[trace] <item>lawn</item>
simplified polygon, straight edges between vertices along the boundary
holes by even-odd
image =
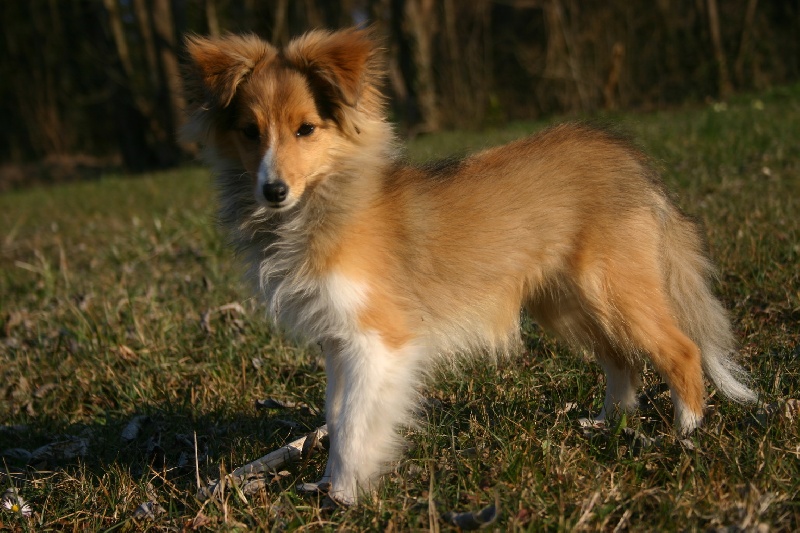
[[[655,158],[680,206],[703,222],[712,254],[719,268],[718,292],[733,316],[744,366],[751,370],[762,404],[743,408],[711,394],[705,427],[687,440],[672,434],[670,401],[650,369],[645,378],[646,405],[641,412],[605,429],[583,430],[578,419],[601,408],[604,386],[600,367],[525,325],[526,352],[509,360],[442,370],[426,390],[420,426],[407,430],[409,449],[373,500],[350,509],[323,510],[318,499],[296,493],[295,484],[319,478],[326,458],[324,450],[267,476],[261,489],[248,494],[230,488],[218,499],[199,501],[197,487],[308,432],[323,423],[324,371],[318,349],[289,342],[264,320],[264,311],[240,281],[240,267],[214,222],[214,199],[207,170],[197,167],[137,177],[107,176],[97,181],[8,193],[0,199],[0,491],[15,487],[33,513],[28,517],[0,508],[0,529],[23,530],[335,529],[448,530],[443,513],[477,511],[496,502],[498,530],[798,530],[800,525],[800,85],[720,103],[648,114],[622,114],[599,118],[630,133]],[[439,134],[418,138],[409,145],[409,158],[419,161],[500,143],[544,127],[545,123],[516,123],[499,130]],[[274,399],[273,408],[256,408],[257,400]]]

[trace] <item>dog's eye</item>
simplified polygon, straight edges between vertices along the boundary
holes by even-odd
[[[310,135],[315,131],[315,126],[311,124],[307,123],[303,123],[298,129],[296,133],[296,137],[302,137]]]
[[[247,139],[253,140],[257,140],[260,136],[260,132],[258,126],[255,124],[249,124],[240,129],[242,133]]]

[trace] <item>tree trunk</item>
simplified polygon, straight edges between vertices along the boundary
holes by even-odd
[[[743,26],[739,52],[734,66],[734,70],[738,84],[743,84],[745,80],[744,66],[751,52],[751,48],[750,44],[753,31],[754,22],[757,8],[758,0],[748,0]]]
[[[732,86],[729,73],[721,36],[717,4],[716,0],[707,0],[708,15],[714,53],[718,70],[718,88],[720,98],[727,98],[732,92]]]
[[[206,21],[209,34],[214,37],[218,37],[220,34],[220,29],[218,15],[217,13],[216,0],[205,0],[205,9]]]
[[[149,9],[144,0],[133,0],[132,5],[133,11],[137,22],[136,26],[141,40],[144,51],[144,57],[148,74],[147,78],[150,84],[149,89],[151,96],[157,92],[160,85],[160,81],[158,63],[155,40],[152,27],[149,16]],[[113,2],[116,0],[104,0]]]
[[[304,12],[306,17],[306,21],[309,28],[325,28],[326,24],[324,18],[319,9],[316,2],[313,0],[305,0],[305,7]]]
[[[288,16],[288,0],[278,0],[275,10],[274,23],[271,42],[275,45],[280,47],[285,45],[287,42],[289,37]]]
[[[621,42],[617,42],[612,46],[611,60],[611,64],[607,78],[603,90],[605,110],[613,110],[617,109],[617,94],[625,56],[625,47]]]
[[[166,117],[168,129],[172,134],[167,147],[174,150],[178,146],[176,134],[183,121],[184,103],[180,68],[177,55],[177,43],[174,27],[170,0],[154,0],[152,7],[152,16],[153,26],[162,77],[161,99],[166,109]],[[165,153],[166,163],[171,165],[179,157],[179,153],[169,154]],[[185,145],[180,147],[187,151],[192,151],[190,147]]]
[[[415,90],[422,121],[417,130],[423,132],[437,131],[440,127],[440,115],[438,107],[433,69],[432,49],[434,36],[437,30],[436,14],[434,9],[435,3],[431,0],[407,0],[405,4],[406,32],[410,37],[413,60],[416,72]]]

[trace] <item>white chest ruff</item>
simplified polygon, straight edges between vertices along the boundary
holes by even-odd
[[[349,337],[357,328],[359,312],[366,306],[368,294],[368,285],[336,271],[317,276],[309,272],[304,261],[296,254],[285,254],[278,252],[262,261],[259,270],[261,287],[267,303],[270,315],[275,322],[291,334],[312,341],[318,341],[326,338]]]

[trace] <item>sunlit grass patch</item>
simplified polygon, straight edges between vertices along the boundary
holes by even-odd
[[[703,108],[600,118],[627,131],[651,153],[682,208],[703,222],[712,255],[720,268],[717,289],[735,321],[744,365],[751,370],[764,405],[746,409],[712,396],[705,427],[687,441],[672,435],[671,405],[651,370],[645,377],[646,402],[640,414],[605,429],[581,427],[579,419],[600,409],[603,387],[602,375],[594,363],[543,336],[533,324],[525,324],[525,353],[518,358],[442,371],[438,383],[428,388],[420,425],[407,431],[409,450],[373,501],[352,509],[323,511],[317,498],[298,495],[295,484],[318,478],[326,459],[322,453],[266,477],[263,490],[249,495],[229,489],[221,500],[201,502],[196,496],[199,475],[201,485],[312,430],[323,422],[324,372],[317,347],[299,346],[278,335],[265,320],[263,309],[239,280],[239,265],[215,226],[213,193],[207,171],[198,167],[140,177],[109,176],[100,181],[9,193],[0,198],[0,488],[14,488],[32,512],[31,518],[0,511],[0,521],[15,527],[106,529],[230,528],[240,523],[250,528],[446,529],[443,512],[477,512],[497,502],[496,528],[503,530],[610,529],[657,530],[771,527],[790,531],[800,527],[800,434],[797,409],[800,382],[800,88],[793,87]],[[411,145],[409,159],[418,160],[495,145],[545,125],[522,123],[491,132],[458,132],[417,138]],[[277,399],[271,409],[256,409],[256,400]]]

